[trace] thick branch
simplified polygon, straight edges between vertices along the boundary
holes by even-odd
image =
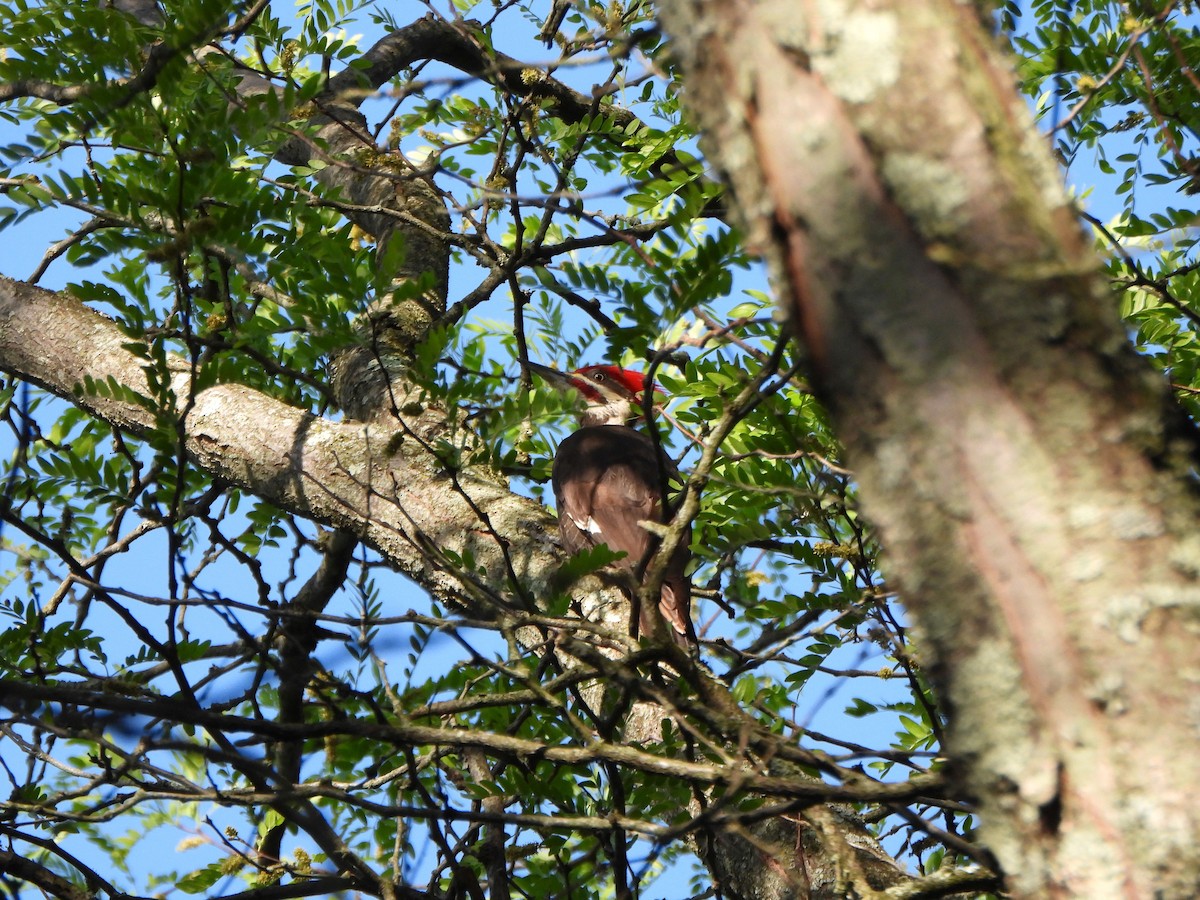
[[[725,3],[714,0],[673,0],[663,10],[688,78],[692,104],[735,191],[751,242],[763,248],[814,363],[817,391],[833,411],[868,511],[881,527],[894,571],[928,640],[929,668],[956,712],[951,744],[971,795],[982,799],[986,834],[1018,891],[1029,896],[1192,896],[1200,879],[1200,780],[1195,776],[1195,642],[1200,610],[1195,529],[1197,440],[1149,365],[1130,348],[1050,157],[973,7],[950,0]]]
[[[501,596],[551,596],[548,582],[559,562],[551,515],[539,504],[515,495],[486,469],[475,468],[447,478],[453,460],[441,462],[426,449],[428,442],[447,434],[454,418],[435,408],[423,408],[405,420],[383,425],[328,422],[238,385],[220,384],[198,393],[186,418],[187,451],[207,471],[294,513],[346,530],[368,541],[404,572],[428,587],[437,598],[461,605],[470,598],[484,617],[496,617]],[[156,427],[155,415],[122,391],[84,389],[83,385],[109,382],[137,395],[153,396],[142,358],[125,349],[128,339],[115,323],[70,298],[7,279],[0,279],[0,369],[38,384],[130,433],[144,435]],[[488,573],[474,582],[452,575],[444,551],[471,556]],[[187,370],[179,363],[171,382],[180,409],[193,388]],[[522,536],[506,559],[499,535]],[[483,526],[477,510],[484,508],[496,535]],[[510,567],[520,584],[511,584]]]
[[[284,723],[300,723],[304,721],[304,693],[316,668],[312,655],[318,644],[320,635],[318,618],[335,594],[344,584],[357,542],[348,532],[338,531],[326,536],[323,541],[321,562],[318,568],[286,607],[291,614],[278,620],[281,643],[279,651],[278,720]],[[301,781],[303,741],[279,741],[274,744],[274,767],[281,780],[289,785]],[[258,851],[269,859],[279,859],[285,828],[281,823],[262,837]]]
[[[591,114],[595,103],[594,97],[574,90],[558,80],[540,73],[535,67],[487,47],[465,24],[450,23],[430,13],[415,22],[388,34],[362,55],[362,65],[346,69],[330,78],[326,94],[361,101],[369,91],[378,90],[405,69],[420,61],[435,60],[495,86],[514,96],[544,98],[553,102],[553,115],[569,123],[577,122]],[[605,111],[621,128],[638,120],[631,112],[617,107],[606,107]],[[530,72],[537,73],[538,77],[529,78]]]
[[[0,850],[0,871],[13,878],[36,886],[47,894],[62,900],[92,900],[93,896],[92,892],[76,886],[66,879],[33,861],[6,850]]]
[[[359,103],[408,67],[425,60],[435,60],[499,88],[510,96],[533,98],[545,104],[547,112],[570,125],[594,114],[597,104],[596,97],[575,90],[537,68],[491,48],[471,30],[471,23],[451,23],[431,13],[416,22],[392,32],[379,41],[361,56],[363,65],[345,69],[330,79],[325,95],[341,102]],[[620,143],[624,129],[639,122],[638,117],[628,110],[606,102],[600,109],[617,127],[613,132]],[[649,169],[653,174],[682,166],[674,150],[667,150]],[[724,214],[715,204],[709,212],[716,217]]]

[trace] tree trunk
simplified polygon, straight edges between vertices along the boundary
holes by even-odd
[[[1200,727],[1200,539],[1196,531],[1196,434],[1169,399],[1164,383],[1130,347],[1047,149],[1012,86],[1014,77],[971,5],[947,0],[852,2],[663,0],[663,18],[683,65],[692,108],[707,134],[709,157],[725,171],[750,240],[767,255],[783,303],[810,354],[813,374],[858,475],[866,511],[881,528],[891,569],[925,638],[927,664],[952,713],[952,768],[981,806],[985,838],[1019,897],[1192,897],[1200,890],[1200,772],[1195,763]]]

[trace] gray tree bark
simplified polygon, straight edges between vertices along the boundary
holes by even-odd
[[[1192,897],[1200,891],[1200,772],[1195,764],[1200,728],[1200,537],[1197,532],[1196,434],[1167,396],[1166,384],[1131,349],[1044,142],[1012,85],[1015,78],[971,4],[945,0],[762,0],[662,0],[662,17],[683,67],[692,109],[707,136],[708,156],[725,171],[750,240],[768,257],[781,300],[808,352],[820,395],[833,413],[869,515],[881,528],[891,571],[924,635],[928,665],[952,711],[951,763],[963,788],[981,804],[984,835],[1018,897]]]

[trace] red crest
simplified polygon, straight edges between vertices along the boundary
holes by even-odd
[[[581,367],[571,374],[571,382],[582,393],[591,400],[602,400],[602,395],[595,385],[611,384],[616,385],[622,390],[635,397],[641,397],[646,389],[645,376],[641,371],[610,365],[597,364]],[[666,394],[655,384],[652,389],[655,393]]]

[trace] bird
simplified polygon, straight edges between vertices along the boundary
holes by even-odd
[[[528,368],[554,387],[583,398],[580,426],[560,443],[552,465],[552,484],[556,501],[560,538],[567,552],[574,553],[600,545],[625,555],[613,564],[640,577],[661,539],[641,523],[663,523],[663,482],[679,473],[656,441],[629,424],[641,417],[642,399],[647,389],[643,372],[612,365],[589,365],[569,373],[530,362]],[[691,586],[685,570],[690,557],[690,528],[668,561],[661,588],[658,612],[667,634],[686,651],[695,646],[696,637],[690,614]],[[640,605],[633,634],[657,635],[658,629],[653,612]]]

